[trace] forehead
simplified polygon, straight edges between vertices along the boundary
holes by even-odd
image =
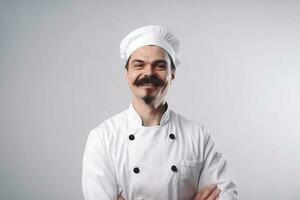
[[[167,52],[162,48],[158,46],[152,45],[146,45],[148,46],[144,46],[137,49],[131,54],[130,59],[131,60],[136,59],[148,61],[158,60],[165,60],[169,62],[169,57]]]

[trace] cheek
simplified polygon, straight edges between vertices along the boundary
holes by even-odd
[[[170,81],[172,77],[172,75],[167,73],[163,73],[165,74],[161,74],[160,77],[165,83],[170,82]]]
[[[127,76],[129,84],[133,84],[133,83],[136,79],[138,77],[138,73],[131,72],[133,73],[128,74],[128,76]]]

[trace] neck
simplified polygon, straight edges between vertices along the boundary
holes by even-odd
[[[135,99],[134,97],[133,102],[133,106],[142,119],[143,123],[143,126],[151,126],[160,125],[161,118],[164,113],[166,110],[167,109],[165,100],[159,101],[161,102],[154,101],[148,104],[147,104],[141,99]]]

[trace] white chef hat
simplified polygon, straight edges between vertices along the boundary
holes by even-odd
[[[167,52],[168,52],[172,59],[175,66],[177,67],[180,63],[179,56],[178,56],[180,45],[179,46],[179,41],[167,28],[157,25],[149,25],[138,28],[130,33],[121,41],[120,46],[120,53],[121,59],[127,61],[131,54],[137,49],[143,46],[150,45],[154,45],[158,46],[162,48]]]

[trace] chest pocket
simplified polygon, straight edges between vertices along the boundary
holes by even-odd
[[[198,190],[198,182],[200,175],[200,174],[202,167],[202,162],[194,161],[183,160],[181,163],[180,168],[181,175],[180,176],[180,200],[193,200],[193,197],[197,194]]]

